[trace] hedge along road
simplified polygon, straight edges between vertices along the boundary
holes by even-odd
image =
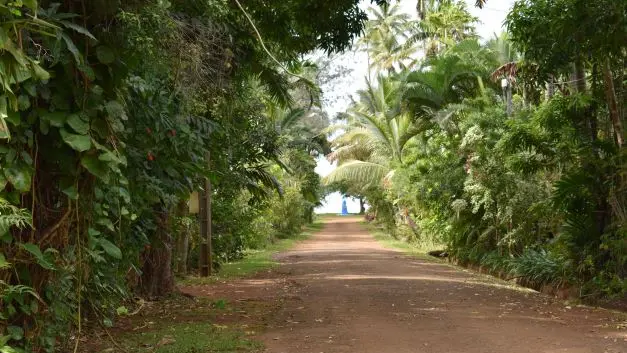
[[[293,284],[282,305],[267,318],[268,326],[261,336],[269,353],[417,353],[604,353],[627,353],[627,331],[625,327],[625,316],[600,309],[573,306],[526,289],[513,287],[502,281],[475,274],[444,264],[410,257],[384,247],[372,238],[355,217],[328,219],[323,230],[290,251],[277,255],[282,265],[274,272]]]

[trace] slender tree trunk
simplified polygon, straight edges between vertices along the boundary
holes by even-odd
[[[506,107],[506,112],[508,117],[511,116],[513,110],[512,99],[512,93],[511,84],[508,79],[507,82],[507,87],[502,87],[503,93],[503,99],[505,103]]]
[[[606,59],[602,66],[604,84],[606,99],[608,106],[616,140],[619,148],[623,146],[624,142],[623,128],[617,102],[613,76],[611,70],[609,59]]]
[[[509,83],[507,89],[507,115],[510,116],[512,115],[513,111],[512,91],[512,85],[513,84]]]
[[[361,215],[365,214],[365,204],[363,198],[364,197],[359,197],[359,201],[360,209],[359,214]]]
[[[200,201],[200,229],[201,237],[199,265],[200,269],[200,274],[202,277],[206,277],[212,274],[212,267],[213,263],[212,252],[212,213],[211,209],[212,187],[210,180],[206,177],[204,183],[204,189]],[[206,161],[210,166],[210,152],[207,152],[206,157]]]

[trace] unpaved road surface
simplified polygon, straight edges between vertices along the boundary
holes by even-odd
[[[283,265],[268,275],[268,283],[280,283],[258,290],[265,298],[282,297],[281,303],[265,320],[265,329],[261,337],[268,353],[556,353],[627,353],[627,330],[625,326],[625,316],[600,309],[572,306],[531,291],[509,287],[507,283],[472,273],[441,263],[413,258],[383,247],[369,236],[359,223],[359,218],[338,218],[328,220],[323,230],[291,251],[278,255]],[[263,278],[256,278],[254,283],[263,284]]]

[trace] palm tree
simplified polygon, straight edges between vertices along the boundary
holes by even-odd
[[[419,126],[418,122],[422,122],[425,127],[432,123],[436,123],[446,130],[451,130],[456,125],[452,117],[461,108],[460,104],[464,98],[481,94],[483,89],[483,80],[487,77],[495,65],[491,52],[482,47],[476,40],[466,40],[449,49],[437,57],[433,57],[425,60],[419,69],[408,74],[405,80],[406,86],[403,97],[408,110],[412,112],[416,120],[415,126]]]
[[[376,86],[368,80],[366,89],[358,92],[360,98],[349,111],[346,124],[340,126],[345,132],[332,142],[336,150],[327,157],[332,161],[338,162],[338,167],[324,179],[326,183],[346,181],[358,184],[365,188],[371,186],[380,184],[397,166],[403,164],[403,152],[412,138],[417,132],[412,123],[411,115],[401,110],[401,102],[403,86],[402,80],[378,75]]]
[[[395,73],[394,64],[402,65],[415,54],[416,50],[415,46],[406,45],[407,33],[408,26],[410,22],[410,18],[408,14],[400,12],[400,7],[396,5],[391,6],[386,4],[378,7],[370,7],[369,11],[373,19],[367,22],[365,35],[360,39],[359,46],[368,54],[369,64],[369,69],[376,72],[385,71],[389,73]]]
[[[418,5],[419,5],[418,12],[421,20],[413,23],[413,28],[410,30],[411,34],[406,43],[417,43],[422,42],[422,46],[424,51],[427,56],[434,56],[445,49],[454,45],[466,39],[477,37],[474,26],[478,19],[470,14],[463,2],[452,0],[442,0],[438,1],[428,0],[419,0]]]
[[[487,43],[487,47],[492,51],[497,62],[498,66],[492,73],[490,77],[493,82],[498,82],[501,80],[505,80],[507,85],[504,89],[504,95],[507,102],[507,108],[508,114],[511,114],[512,108],[512,89],[516,82],[516,76],[520,61],[522,58],[521,54],[514,48],[513,43],[509,40],[509,36],[505,31],[499,35],[494,34],[494,37]],[[523,86],[522,92],[526,102],[527,95]]]

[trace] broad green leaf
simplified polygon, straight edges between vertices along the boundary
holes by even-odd
[[[68,50],[71,52],[74,57],[76,63],[79,64],[82,62],[80,53],[78,49],[72,40],[67,34],[63,33],[60,33],[61,37],[64,41],[66,45]]]
[[[87,155],[81,158],[81,165],[87,169],[92,175],[94,175],[104,181],[105,183],[109,181],[109,168],[106,162],[101,161],[95,156],[91,155]]]
[[[105,104],[105,108],[107,112],[111,117],[118,118],[123,120],[127,120],[127,117],[124,108],[118,101],[114,100],[113,100],[111,101],[110,101]]]
[[[88,135],[82,135],[72,134],[68,132],[62,128],[60,131],[63,141],[75,150],[79,152],[83,152],[88,150],[92,147],[91,141],[91,137]]]
[[[96,52],[97,57],[100,62],[107,65],[113,63],[115,60],[115,55],[113,51],[109,47],[100,45],[102,46],[97,47]]]
[[[75,31],[84,35],[94,40],[97,40],[87,29],[74,23],[67,21],[61,21],[59,22],[65,26],[66,27],[75,30]]]
[[[62,192],[68,196],[69,198],[73,200],[77,200],[79,198],[79,194],[77,188],[73,185],[63,190]]]
[[[47,71],[37,63],[35,62],[31,62],[30,65],[31,70],[31,74],[33,77],[43,81],[49,80],[50,79],[50,75],[48,71]]]
[[[82,119],[79,114],[72,114],[68,116],[67,120],[67,124],[76,132],[83,135],[87,134],[89,131],[89,124]]]
[[[122,160],[116,155],[116,153],[109,151],[108,151],[99,155],[99,160],[106,162],[112,162],[115,164],[122,164]]]
[[[0,269],[5,269],[11,267],[11,263],[7,261],[3,253],[0,253]]]
[[[108,240],[103,238],[101,238],[97,240],[99,244],[107,254],[114,258],[118,259],[122,259],[122,253],[120,249],[115,245]]]
[[[8,168],[4,169],[4,174],[8,181],[12,184],[14,188],[20,192],[26,192],[30,190],[31,182],[31,178],[32,174],[30,169],[24,166],[20,165],[16,165]]]
[[[101,218],[96,221],[97,224],[104,226],[108,229],[113,232],[115,231],[115,228],[113,224],[110,219],[106,218]],[[101,213],[104,215],[108,215],[108,213],[104,211]]]
[[[44,112],[46,113],[42,114],[41,118],[49,122],[51,126],[58,127],[63,127],[66,121],[68,116],[66,112]]]
[[[26,244],[21,244],[23,248],[33,255],[37,260],[38,264],[42,267],[49,270],[54,270],[55,268],[51,263],[46,260],[40,249],[37,245],[30,243],[24,243]]]
[[[89,229],[88,227],[88,234],[93,237],[95,237],[101,234],[101,232],[99,232],[99,231],[95,229],[90,227]]]

